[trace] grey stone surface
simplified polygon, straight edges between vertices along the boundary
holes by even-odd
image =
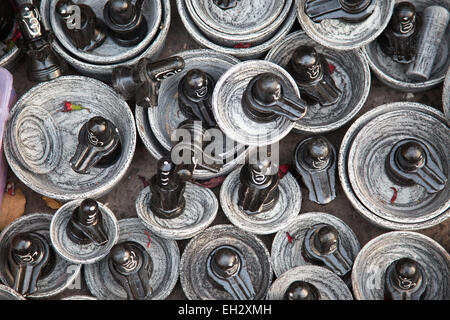
[[[87,264],[94,263],[100,260],[108,254],[113,246],[117,243],[119,234],[119,228],[117,220],[113,212],[103,204],[98,203],[99,209],[99,213],[102,217],[102,224],[108,238],[108,242],[106,244],[99,246],[93,243],[82,245],[76,243],[71,240],[67,234],[67,226],[71,218],[73,211],[79,207],[83,200],[75,200],[67,203],[57,210],[52,219],[50,227],[50,238],[53,246],[57,253],[63,258],[71,262],[81,264]]]
[[[185,208],[180,216],[173,219],[164,219],[157,216],[150,210],[149,205],[151,198],[150,187],[145,188],[139,195],[136,201],[136,212],[142,223],[151,231],[162,238],[178,240],[187,239],[191,238],[198,234],[208,227],[215,220],[219,205],[217,198],[211,190],[188,182],[184,193],[185,203]]]
[[[282,116],[266,122],[257,122],[251,119],[244,111],[242,105],[242,97],[250,81],[255,77],[264,73],[271,73],[276,75],[282,79],[283,83],[284,94],[291,99],[300,98],[299,90],[294,80],[287,71],[272,62],[259,60],[253,60],[240,63],[232,67],[219,79],[214,90],[212,103],[214,115],[221,130],[231,139],[239,143],[252,146],[263,146],[275,143],[287,135],[292,129],[295,123],[287,118]]]
[[[50,214],[36,213],[21,217],[6,227],[0,234],[0,280],[4,283],[11,287],[14,284],[9,271],[8,263],[9,245],[10,241],[15,234],[25,232],[35,232],[45,237],[50,245],[50,239],[49,230],[52,217]],[[54,261],[54,265],[51,272],[44,277],[39,278],[37,285],[37,291],[27,297],[29,298],[46,298],[54,296],[60,293],[70,286],[78,276],[82,265],[69,262],[60,257],[54,251],[53,255]]]
[[[305,0],[297,0],[297,15],[300,23],[303,29],[312,39],[325,46],[338,50],[347,50],[359,48],[369,43],[378,37],[388,24],[394,8],[395,0],[376,1],[376,6],[372,14],[367,18],[360,22],[348,22],[338,19],[326,19],[318,23],[313,22],[306,14],[304,8]]]
[[[449,124],[450,126],[450,66],[449,66],[445,79],[444,83],[442,99],[443,105],[443,110],[447,120],[447,124]]]
[[[25,300],[25,298],[9,287],[4,285],[1,285],[0,283],[0,300]]]
[[[367,45],[362,49],[366,56],[372,71],[381,82],[395,89],[407,92],[418,92],[427,90],[438,85],[444,80],[445,74],[450,65],[450,40],[448,36],[450,32],[450,24],[448,24],[446,34],[443,38],[437,54],[430,78],[425,81],[419,81],[411,79],[406,73],[407,69],[409,68],[409,64],[399,64],[383,53],[379,46],[378,41],[374,41]],[[433,5],[440,5],[445,7],[450,10],[450,0],[412,0],[410,1],[416,8],[417,12],[422,13],[426,6]]]
[[[145,50],[138,55],[121,63],[99,64],[90,63],[75,57],[71,53],[66,51],[62,45],[55,40],[52,44],[53,49],[75,69],[81,73],[101,80],[110,82],[111,78],[112,70],[116,67],[124,65],[133,65],[143,58],[155,58],[160,55],[164,47],[171,21],[171,9],[169,0],[162,0],[163,14],[159,27],[159,31],[155,37],[145,49]],[[44,24],[45,28],[50,28],[49,17],[50,0],[41,0],[40,10],[43,16]]]
[[[300,211],[301,207],[302,197],[300,187],[293,175],[289,173],[280,180],[279,187],[279,198],[275,206],[269,210],[258,214],[250,215],[240,208],[238,204],[239,197],[238,193],[240,185],[240,167],[229,174],[221,186],[220,195],[220,201],[223,212],[233,225],[241,229],[251,233],[265,235],[275,233],[291,224]]]
[[[429,283],[426,294],[425,300],[448,300],[450,297],[450,254],[436,242],[430,238],[414,232],[401,232],[397,231],[384,234],[374,239],[364,246],[355,260],[352,276],[352,281],[353,291],[356,299],[361,300],[384,300],[384,278],[386,270],[391,263],[402,258],[409,258],[414,260],[422,266],[428,278]]]
[[[309,212],[300,214],[288,227],[280,231],[276,234],[271,247],[271,261],[276,276],[279,277],[289,270],[299,266],[312,265],[309,261],[306,261],[302,253],[302,248],[304,239],[308,230],[317,224],[328,224],[334,226],[338,232],[339,236],[339,242],[346,250],[353,262],[360,249],[360,244],[357,237],[347,224],[340,219],[330,214],[321,212]],[[292,243],[289,243],[287,232],[292,239]]]
[[[158,300],[165,299],[172,291],[178,279],[179,272],[180,256],[179,249],[177,243],[173,240],[162,239],[146,229],[139,219],[126,219],[119,221],[120,233],[118,243],[129,241],[136,242],[143,246],[151,258],[153,268],[150,277],[150,285],[152,292],[149,296],[148,300]],[[105,258],[96,263],[85,266],[84,275],[87,285],[91,293],[100,300],[123,300],[127,299],[126,292],[114,278],[109,270],[108,261],[108,257]],[[149,236],[152,241],[149,243]]]
[[[290,34],[283,40],[269,51],[265,59],[275,63],[285,68],[289,63],[294,52],[299,46],[305,45],[314,47],[317,52],[323,55],[327,61],[335,67],[332,77],[336,85],[342,92],[338,101],[334,105],[323,107],[317,103],[308,105],[308,109],[305,117],[296,122],[294,128],[297,132],[307,134],[315,134],[331,132],[343,126],[356,116],[365,103],[369,94],[371,83],[370,71],[367,60],[359,50],[338,51],[322,46],[307,36],[304,31],[298,31]]]
[[[419,140],[430,146],[430,150],[444,174],[448,176],[450,161],[449,149],[450,141],[450,132],[442,113],[422,104],[405,102],[399,102],[380,106],[358,119],[347,132],[342,143],[338,161],[339,176],[345,192],[354,207],[368,220],[383,227],[398,230],[416,230],[430,227],[446,220],[450,215],[450,186],[448,182],[444,189],[431,195],[420,185],[404,186],[398,184],[388,177],[385,170],[385,161],[393,145],[401,140],[410,138]],[[392,202],[393,192],[394,187],[398,193],[397,198]]]
[[[242,59],[254,59],[260,57],[273,46],[277,44],[284,37],[288,34],[294,23],[296,18],[295,3],[293,2],[291,6],[290,11],[287,17],[276,33],[269,39],[263,43],[258,45],[248,47],[226,47],[216,43],[206,37],[195,24],[188,12],[186,8],[186,4],[184,0],[176,0],[177,7],[182,21],[185,27],[193,39],[202,46],[227,54],[233,55]]]
[[[254,235],[229,225],[218,225],[209,228],[191,240],[182,255],[180,269],[180,281],[184,292],[188,299],[193,300],[209,300],[213,299],[228,300],[232,298],[230,294],[214,285],[208,278],[206,270],[207,259],[210,252],[216,248],[223,245],[228,245],[240,250],[243,256],[246,260],[247,269],[253,286],[255,290],[255,300],[261,300],[265,297],[271,283],[272,277],[272,270],[269,258],[269,253],[261,240]]]
[[[15,105],[10,113],[10,118],[6,126],[4,145],[6,158],[10,166],[17,176],[28,186],[37,192],[49,197],[66,201],[76,199],[97,198],[105,194],[121,180],[131,162],[134,154],[136,142],[136,130],[133,116],[127,104],[108,86],[99,81],[90,78],[77,76],[64,76],[52,81],[43,83],[28,91]],[[52,136],[51,127],[46,127],[44,122],[40,127],[40,131],[35,130],[36,139],[40,139],[43,146],[42,149],[47,148],[42,141],[42,136],[51,139],[61,139],[62,150],[54,170],[45,174],[24,168],[18,161],[13,151],[15,147],[10,144],[10,135],[15,134],[14,121],[15,115],[21,113],[28,105],[38,105],[50,114],[59,133],[59,138]],[[69,161],[75,153],[78,143],[79,129],[93,116],[101,116],[111,121],[119,129],[122,150],[119,158],[115,164],[106,168],[92,168],[89,174],[79,174],[71,169]],[[90,109],[69,112],[60,112],[64,107],[64,101],[79,104]],[[50,153],[48,157],[57,156]]]
[[[353,300],[352,294],[344,281],[335,274],[327,269],[317,266],[308,266],[299,266],[289,270],[278,277],[273,283],[268,293],[267,298],[269,300],[282,300],[286,291],[292,282],[297,281],[303,281],[312,284],[318,291],[320,295],[320,300]]]

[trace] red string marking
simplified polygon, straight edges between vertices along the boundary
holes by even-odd
[[[238,48],[236,49],[243,48],[249,48],[253,45],[250,43],[239,43],[235,45],[234,44],[234,48]]]
[[[143,184],[145,189],[147,186],[149,186],[150,182],[150,180],[148,180],[144,177],[142,176],[138,176],[138,177],[141,181]]]
[[[281,180],[289,171],[289,167],[290,168],[288,164],[282,164],[284,165],[280,165],[279,168],[278,174]]]
[[[330,74],[333,74],[336,68],[334,65],[330,64],[329,63],[329,68]]]
[[[395,200],[396,201],[398,194],[398,192],[396,188],[392,187],[391,188],[393,191],[393,195],[390,202],[392,204],[394,204]]]
[[[289,232],[286,232],[287,238],[289,243],[292,244],[293,239],[291,235],[290,236]]]
[[[15,187],[14,182],[8,182],[6,188],[7,193],[11,196],[14,196],[15,192]]]
[[[219,177],[213,178],[205,182],[199,183],[201,182],[196,181],[192,181],[196,184],[202,186],[206,188],[211,189],[215,188],[221,185],[225,179],[225,176],[221,176]]]
[[[149,242],[147,246],[147,248],[149,248],[151,243],[151,239],[149,233],[148,235],[147,231],[144,231],[147,236],[149,240]]]

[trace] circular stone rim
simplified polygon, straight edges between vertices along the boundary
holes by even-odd
[[[52,42],[52,47],[61,57],[64,60],[74,68],[81,73],[110,82],[113,69],[120,66],[131,66],[137,64],[142,58],[153,58],[160,54],[161,49],[163,49],[167,36],[171,22],[171,13],[170,0],[161,0],[162,2],[163,14],[162,19],[159,25],[159,30],[148,47],[139,55],[129,60],[124,61],[120,63],[104,65],[87,63],[81,60],[78,60],[73,57],[67,52],[55,41]],[[45,5],[49,0],[41,0],[40,9],[40,13],[45,12],[42,20],[44,25],[48,30],[49,26],[46,19],[47,17]]]
[[[295,125],[295,122],[285,118],[281,120],[283,125],[285,126],[284,131],[274,138],[266,139],[262,145],[260,140],[256,138],[249,138],[248,131],[246,136],[242,133],[236,133],[233,127],[226,127],[222,122],[223,118],[219,112],[218,101],[220,101],[219,96],[223,96],[222,91],[224,84],[228,82],[230,78],[234,77],[235,73],[242,73],[242,67],[258,69],[258,75],[266,71],[259,72],[260,67],[271,70],[279,76],[282,76],[283,80],[285,83],[289,82],[297,98],[300,98],[300,92],[295,81],[286,70],[274,63],[264,60],[249,60],[237,64],[226,71],[217,82],[213,92],[212,101],[213,113],[219,127],[225,135],[236,142],[246,145],[255,146],[255,147],[269,145],[277,142],[281,140],[289,134]]]
[[[276,289],[283,289],[276,286],[281,286],[281,283],[286,282],[291,278],[294,277],[298,278],[297,275],[302,275],[309,276],[313,275],[317,278],[318,273],[328,275],[328,279],[335,280],[334,284],[337,288],[341,289],[341,293],[342,297],[333,297],[337,300],[354,300],[352,294],[350,290],[343,280],[337,275],[331,271],[325,268],[320,266],[310,265],[305,265],[301,266],[298,266],[290,269],[278,277],[272,284],[267,294],[267,299],[272,300],[276,294],[273,291]],[[321,300],[326,300],[324,299],[318,299]]]
[[[65,23],[58,17],[56,12],[52,8],[56,6],[58,0],[47,0],[49,3],[49,22],[52,31],[56,39],[64,50],[72,53],[73,58],[97,65],[106,65],[120,63],[132,59],[137,56],[138,56],[150,45],[160,29],[163,13],[163,6],[161,0],[153,1],[156,11],[146,10],[142,11],[147,13],[141,15],[146,18],[147,26],[153,23],[153,29],[148,29],[144,38],[137,44],[130,47],[124,47],[117,44],[111,39],[115,45],[123,48],[121,53],[109,56],[94,54],[96,53],[91,52],[96,50],[96,48],[87,52],[77,48],[69,39],[62,26]],[[105,36],[110,38],[108,28],[105,24],[104,28]],[[152,17],[156,22],[149,23],[149,15],[153,15],[154,11],[156,16]],[[87,4],[92,8],[91,3],[84,2],[80,4]],[[147,6],[150,4],[150,2],[146,2]],[[103,8],[101,10],[103,14]]]
[[[443,110],[447,120],[447,124],[450,125],[450,65],[449,68],[445,77],[443,89],[443,97],[442,95],[443,103]]]
[[[177,284],[180,272],[180,252],[178,244],[175,240],[165,239],[158,236],[161,242],[162,243],[167,244],[167,248],[169,253],[172,258],[172,268],[169,272],[174,272],[173,276],[169,277],[169,281],[165,283],[167,284],[164,289],[166,289],[160,297],[150,297],[146,300],[163,300],[167,298],[172,292]],[[84,277],[87,287],[89,291],[93,296],[99,300],[112,300],[106,296],[96,296],[93,292],[99,292],[104,293],[100,290],[91,290],[91,286],[92,287],[96,288],[95,283],[91,283],[92,276],[88,277],[89,274],[96,274],[89,269],[96,265],[95,264],[85,265],[84,273]],[[145,230],[148,229],[142,223],[140,219],[136,218],[127,218],[119,220],[119,229],[124,229],[123,227],[121,228],[121,224],[134,225],[141,228]],[[174,252],[170,251],[170,248],[174,249]],[[119,242],[120,240],[120,233],[119,235]],[[96,262],[99,263],[100,261]]]
[[[319,220],[325,220],[329,220],[333,221],[333,225],[339,225],[346,230],[345,237],[349,238],[349,242],[354,242],[357,244],[358,250],[355,255],[353,262],[356,258],[358,254],[361,249],[361,245],[359,240],[357,236],[351,227],[345,222],[341,219],[330,213],[314,211],[300,214],[296,217],[288,227],[284,229],[279,231],[275,236],[271,245],[271,261],[274,272],[277,277],[279,277],[284,273],[298,266],[293,267],[283,272],[281,271],[280,260],[282,257],[282,252],[281,246],[283,242],[282,240],[286,237],[286,232],[297,226],[302,220],[307,219],[314,219],[319,218]],[[304,266],[308,265],[313,266],[317,266],[311,262],[310,264],[301,265],[299,266]],[[323,221],[322,221],[324,223],[328,223]],[[330,269],[324,268],[328,270]]]
[[[151,196],[150,187],[144,188],[139,194],[135,203],[137,215],[145,227],[160,237],[165,239],[176,240],[183,240],[192,238],[208,228],[216,218],[219,207],[219,202],[213,192],[209,188],[202,187],[188,181],[185,186],[194,189],[213,200],[212,211],[207,213],[207,219],[202,223],[191,226],[187,229],[173,229],[154,224],[150,221],[147,220],[147,215],[156,215],[148,208],[148,204],[144,201],[149,194]],[[185,192],[189,192],[187,187]],[[166,220],[170,222],[170,219]]]
[[[356,270],[363,261],[365,257],[367,252],[373,248],[371,247],[377,244],[377,243],[393,237],[404,235],[409,235],[420,239],[434,247],[445,257],[450,266],[450,255],[438,242],[431,238],[422,234],[417,232],[405,231],[392,231],[380,235],[374,238],[367,243],[360,251],[354,262],[353,266],[353,270]],[[357,274],[353,271],[351,276],[352,282],[352,286],[355,299],[359,300],[363,300],[363,295],[358,284]]]
[[[275,233],[288,227],[297,217],[301,209],[302,197],[301,192],[301,188],[292,174],[288,173],[280,180],[280,185],[282,185],[286,188],[279,188],[281,197],[282,192],[287,196],[284,190],[289,189],[293,194],[300,195],[299,197],[295,197],[291,207],[285,208],[286,209],[280,218],[276,224],[264,222],[264,224],[254,223],[250,220],[245,219],[246,213],[236,205],[237,203],[232,202],[231,196],[239,186],[239,176],[242,168],[238,168],[229,174],[222,184],[220,191],[220,201],[222,209],[225,215],[234,226],[248,232],[259,235],[266,235]],[[293,189],[288,188],[293,186]]]
[[[257,245],[261,247],[265,253],[268,263],[269,268],[268,273],[269,274],[268,281],[266,285],[265,294],[261,297],[266,297],[269,289],[271,285],[273,277],[273,270],[272,265],[270,261],[270,254],[267,248],[259,237],[251,233],[242,230],[238,228],[233,225],[227,224],[219,224],[208,228],[190,240],[188,244],[186,245],[180,261],[180,283],[183,291],[188,300],[199,300],[199,298],[191,294],[192,290],[188,280],[185,276],[185,269],[186,261],[190,255],[186,252],[189,252],[194,245],[198,238],[202,236],[207,232],[213,232],[219,229],[233,229],[240,233],[245,233],[251,237]]]
[[[199,44],[211,49],[219,52],[236,56],[242,58],[254,58],[257,56],[261,55],[277,43],[288,34],[294,24],[296,17],[295,2],[293,2],[290,12],[284,22],[273,37],[262,44],[249,48],[230,48],[221,46],[206,38],[195,25],[187,12],[182,0],[176,0],[176,4],[183,24],[190,35]]]
[[[26,300],[26,298],[11,288],[5,285],[0,284],[0,297],[2,294],[2,292],[8,294],[10,299],[11,300]],[[0,300],[4,300],[2,299],[0,299]]]
[[[293,130],[296,132],[303,134],[325,134],[339,129],[344,126],[357,116],[365,104],[369,95],[371,87],[371,75],[368,60],[364,54],[360,50],[356,49],[357,50],[348,50],[347,53],[353,54],[355,58],[360,62],[363,67],[363,72],[365,81],[364,82],[362,97],[356,105],[352,109],[348,115],[331,124],[319,126],[302,125],[302,121],[301,119],[295,123]],[[286,44],[294,41],[303,42],[305,38],[310,39],[304,30],[300,30],[290,34],[278,44],[271,48],[266,57],[265,60],[276,63],[274,56],[279,53]],[[318,43],[315,45],[331,50],[333,50]]]
[[[429,106],[415,102],[396,102],[381,105],[369,111],[357,119],[347,131],[341,143],[338,155],[338,174],[341,185],[344,192],[351,204],[361,216],[371,223],[384,228],[392,230],[410,231],[426,229],[436,225],[444,221],[450,217],[450,207],[440,215],[433,219],[411,224],[394,222],[383,218],[374,214],[363,205],[353,192],[353,189],[348,178],[347,169],[347,154],[352,145],[354,139],[359,130],[377,116],[392,111],[408,109],[426,113],[441,119],[445,124],[445,118],[441,112]]]
[[[78,264],[71,264],[72,266],[76,266],[76,271],[66,279],[66,283],[60,287],[52,291],[47,292],[40,295],[38,291],[28,296],[30,298],[46,298],[51,297],[57,295],[67,289],[78,277],[81,273],[81,269],[82,265]],[[5,234],[9,233],[12,228],[19,226],[25,220],[29,220],[30,217],[35,218],[40,218],[47,219],[50,227],[51,220],[53,216],[52,214],[44,213],[31,213],[18,218],[8,225],[1,231],[0,236],[0,244],[3,240]],[[0,281],[5,282],[2,274],[0,271]],[[52,247],[51,243],[48,244]]]
[[[380,27],[374,31],[371,35],[364,40],[354,44],[352,40],[342,41],[334,43],[332,38],[327,38],[322,34],[318,32],[314,26],[315,23],[311,21],[304,11],[304,7],[303,5],[305,0],[296,0],[297,6],[297,17],[300,24],[303,29],[308,35],[310,38],[324,46],[337,50],[343,50],[358,49],[371,42],[377,38],[384,30],[387,26],[390,20],[391,19],[386,19],[382,22]],[[394,8],[396,0],[386,0],[390,2],[387,16],[391,18]]]
[[[117,220],[113,212],[105,205],[97,201],[99,210],[102,214],[103,219],[108,220],[114,226],[113,237],[109,239],[107,244],[102,247],[99,251],[98,255],[89,259],[83,259],[79,256],[75,256],[67,251],[59,240],[57,234],[60,232],[65,232],[65,230],[61,230],[61,225],[56,226],[56,222],[60,222],[64,223],[64,220],[69,219],[74,209],[75,209],[84,201],[80,199],[78,200],[74,200],[65,204],[54,213],[50,226],[50,236],[51,242],[55,250],[61,257],[70,262],[80,264],[89,264],[94,263],[102,259],[107,255],[108,255],[112,247],[117,243],[119,234],[119,229]],[[72,242],[74,246],[82,246]]]
[[[227,31],[223,31],[218,24],[212,25],[208,23],[208,21],[202,19],[202,15],[201,13],[192,3],[199,0],[193,0],[189,1],[186,1],[186,15],[189,15],[193,23],[207,39],[221,46],[227,47],[231,47],[235,44],[240,43],[254,43],[256,42],[260,44],[268,40],[276,34],[278,29],[282,26],[285,20],[291,11],[292,5],[295,1],[293,0],[285,0],[282,6],[271,19],[271,21],[265,22],[259,29],[247,30],[243,32],[241,30],[228,33]],[[206,8],[201,11],[208,11]]]
[[[3,144],[5,156],[10,168],[18,178],[21,181],[30,188],[37,193],[57,200],[68,201],[79,199],[92,198],[98,198],[110,192],[126,174],[131,163],[135,152],[137,136],[134,117],[126,101],[121,98],[111,87],[96,79],[84,76],[63,76],[53,80],[37,84],[21,96],[10,110],[10,114],[12,114],[14,110],[19,104],[23,104],[23,101],[40,90],[44,89],[50,83],[58,81],[81,81],[90,82],[100,90],[101,88],[114,94],[121,105],[126,114],[127,122],[132,123],[130,127],[130,149],[123,167],[107,183],[90,191],[83,192],[76,195],[68,195],[64,193],[48,192],[47,190],[36,187],[27,177],[27,173],[22,170],[17,162],[11,154],[12,150],[7,147],[8,139],[3,139]]]

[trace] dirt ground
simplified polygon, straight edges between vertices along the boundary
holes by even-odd
[[[135,202],[138,194],[144,187],[138,176],[149,178],[156,172],[156,160],[148,153],[139,137],[133,161],[125,178],[107,195],[98,200],[106,204],[116,215],[118,219],[136,217]],[[318,205],[308,200],[306,188],[302,185],[302,192],[303,200],[300,214],[307,212],[324,212],[332,214],[343,220],[353,229],[362,245],[379,235],[389,231],[377,227],[367,222],[351,205],[344,193],[337,178],[337,198],[328,205]],[[369,97],[365,105],[358,115],[359,116],[375,107],[386,103],[400,101],[412,101],[426,104],[442,110],[442,85],[432,90],[416,94],[399,92],[384,86],[372,75],[372,85]],[[185,50],[200,48],[193,40],[185,29],[178,15],[176,8],[175,1],[171,1],[173,18],[165,48],[162,57],[167,57]],[[56,211],[47,207],[41,196],[30,189],[18,180],[10,170],[7,179],[16,183],[16,188],[21,188],[26,196],[27,201],[25,213],[52,213]],[[419,232],[432,238],[442,245],[446,250],[450,252],[450,219],[434,227]],[[281,141],[280,149],[281,153],[280,159],[288,159],[284,163],[290,163],[297,143],[305,137],[301,134],[291,133]],[[23,60],[14,72],[14,81],[15,89],[19,97],[34,85],[26,79],[26,66]],[[339,130],[325,136],[338,148],[344,135],[351,123]],[[57,299],[73,295],[90,295],[83,278],[82,282],[82,290],[68,290],[51,299]],[[179,282],[168,299],[186,299]],[[230,224],[220,208],[217,217],[213,224]],[[260,237],[270,251],[273,235]],[[181,253],[188,241],[178,241]],[[218,195],[219,187],[213,191]],[[297,22],[294,29],[299,29]],[[75,70],[70,72],[76,74]],[[134,107],[130,106],[134,111]]]

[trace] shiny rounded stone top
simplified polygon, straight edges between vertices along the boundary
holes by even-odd
[[[110,0],[110,12],[111,18],[115,23],[122,24],[126,24],[130,22],[133,18],[135,13],[134,6],[132,5],[130,0]]]
[[[111,250],[110,257],[116,269],[120,272],[124,274],[134,271],[138,265],[137,257],[132,249],[129,245],[123,243],[114,246]]]
[[[341,4],[345,11],[352,13],[358,13],[362,11],[368,7],[368,5],[374,0],[338,0]]]
[[[280,99],[282,92],[282,87],[280,79],[276,76],[272,74],[267,73],[259,75],[254,85],[252,94],[256,100],[265,105],[269,105],[272,104]]]
[[[66,18],[71,15],[71,13],[70,6],[73,5],[73,2],[69,0],[61,0],[57,2],[56,6],[55,10],[56,9],[57,14],[64,18]]]
[[[307,146],[307,150],[308,154],[313,160],[318,161],[322,161],[328,159],[330,155],[330,147],[327,141],[323,140],[325,139],[317,138],[319,139],[314,139],[309,142]]]
[[[321,63],[320,58],[317,52],[314,47],[308,46],[299,46],[294,52],[291,59],[291,64],[297,80],[301,80],[305,81],[312,80],[316,79],[321,73]]]
[[[419,168],[423,166],[425,162],[425,151],[420,144],[413,142],[408,142],[399,148],[397,157],[400,168],[406,171],[412,171]]]
[[[307,282],[301,281],[295,281],[290,285],[286,291],[285,296],[285,300],[318,300],[320,297],[320,295],[315,287],[311,284]]]
[[[98,212],[98,204],[95,200],[91,199],[86,199],[80,204],[78,217],[80,222],[84,224],[91,224],[93,219]]]
[[[11,241],[11,251],[13,255],[14,259],[18,263],[30,263],[34,262],[34,255],[38,250],[38,246],[35,244],[34,239],[30,234],[26,233],[21,233],[14,236]]]
[[[104,143],[110,140],[112,133],[107,121],[105,118],[96,116],[90,119],[88,123],[88,127],[87,127],[89,135],[93,137],[92,141],[93,140],[97,140],[98,142],[102,142]]]
[[[413,260],[408,258],[404,258],[397,261],[395,266],[395,270],[398,276],[403,278],[410,279],[416,279],[420,272],[418,268],[417,263]]]
[[[228,248],[222,248],[217,251],[214,255],[212,260],[213,268],[219,275],[226,278],[231,276],[237,273],[239,269],[241,264],[239,256],[232,250]]]
[[[337,244],[338,240],[338,232],[334,226],[329,225],[325,226],[324,226],[318,231],[316,236],[314,240],[314,244],[317,250],[322,254],[326,254],[335,251],[336,249]]]
[[[207,90],[208,80],[207,75],[202,71],[198,69],[193,69],[189,71],[188,71],[186,75],[185,76],[186,81],[185,82],[185,87],[186,93],[195,97],[196,98],[198,98],[204,95],[208,92]]]

